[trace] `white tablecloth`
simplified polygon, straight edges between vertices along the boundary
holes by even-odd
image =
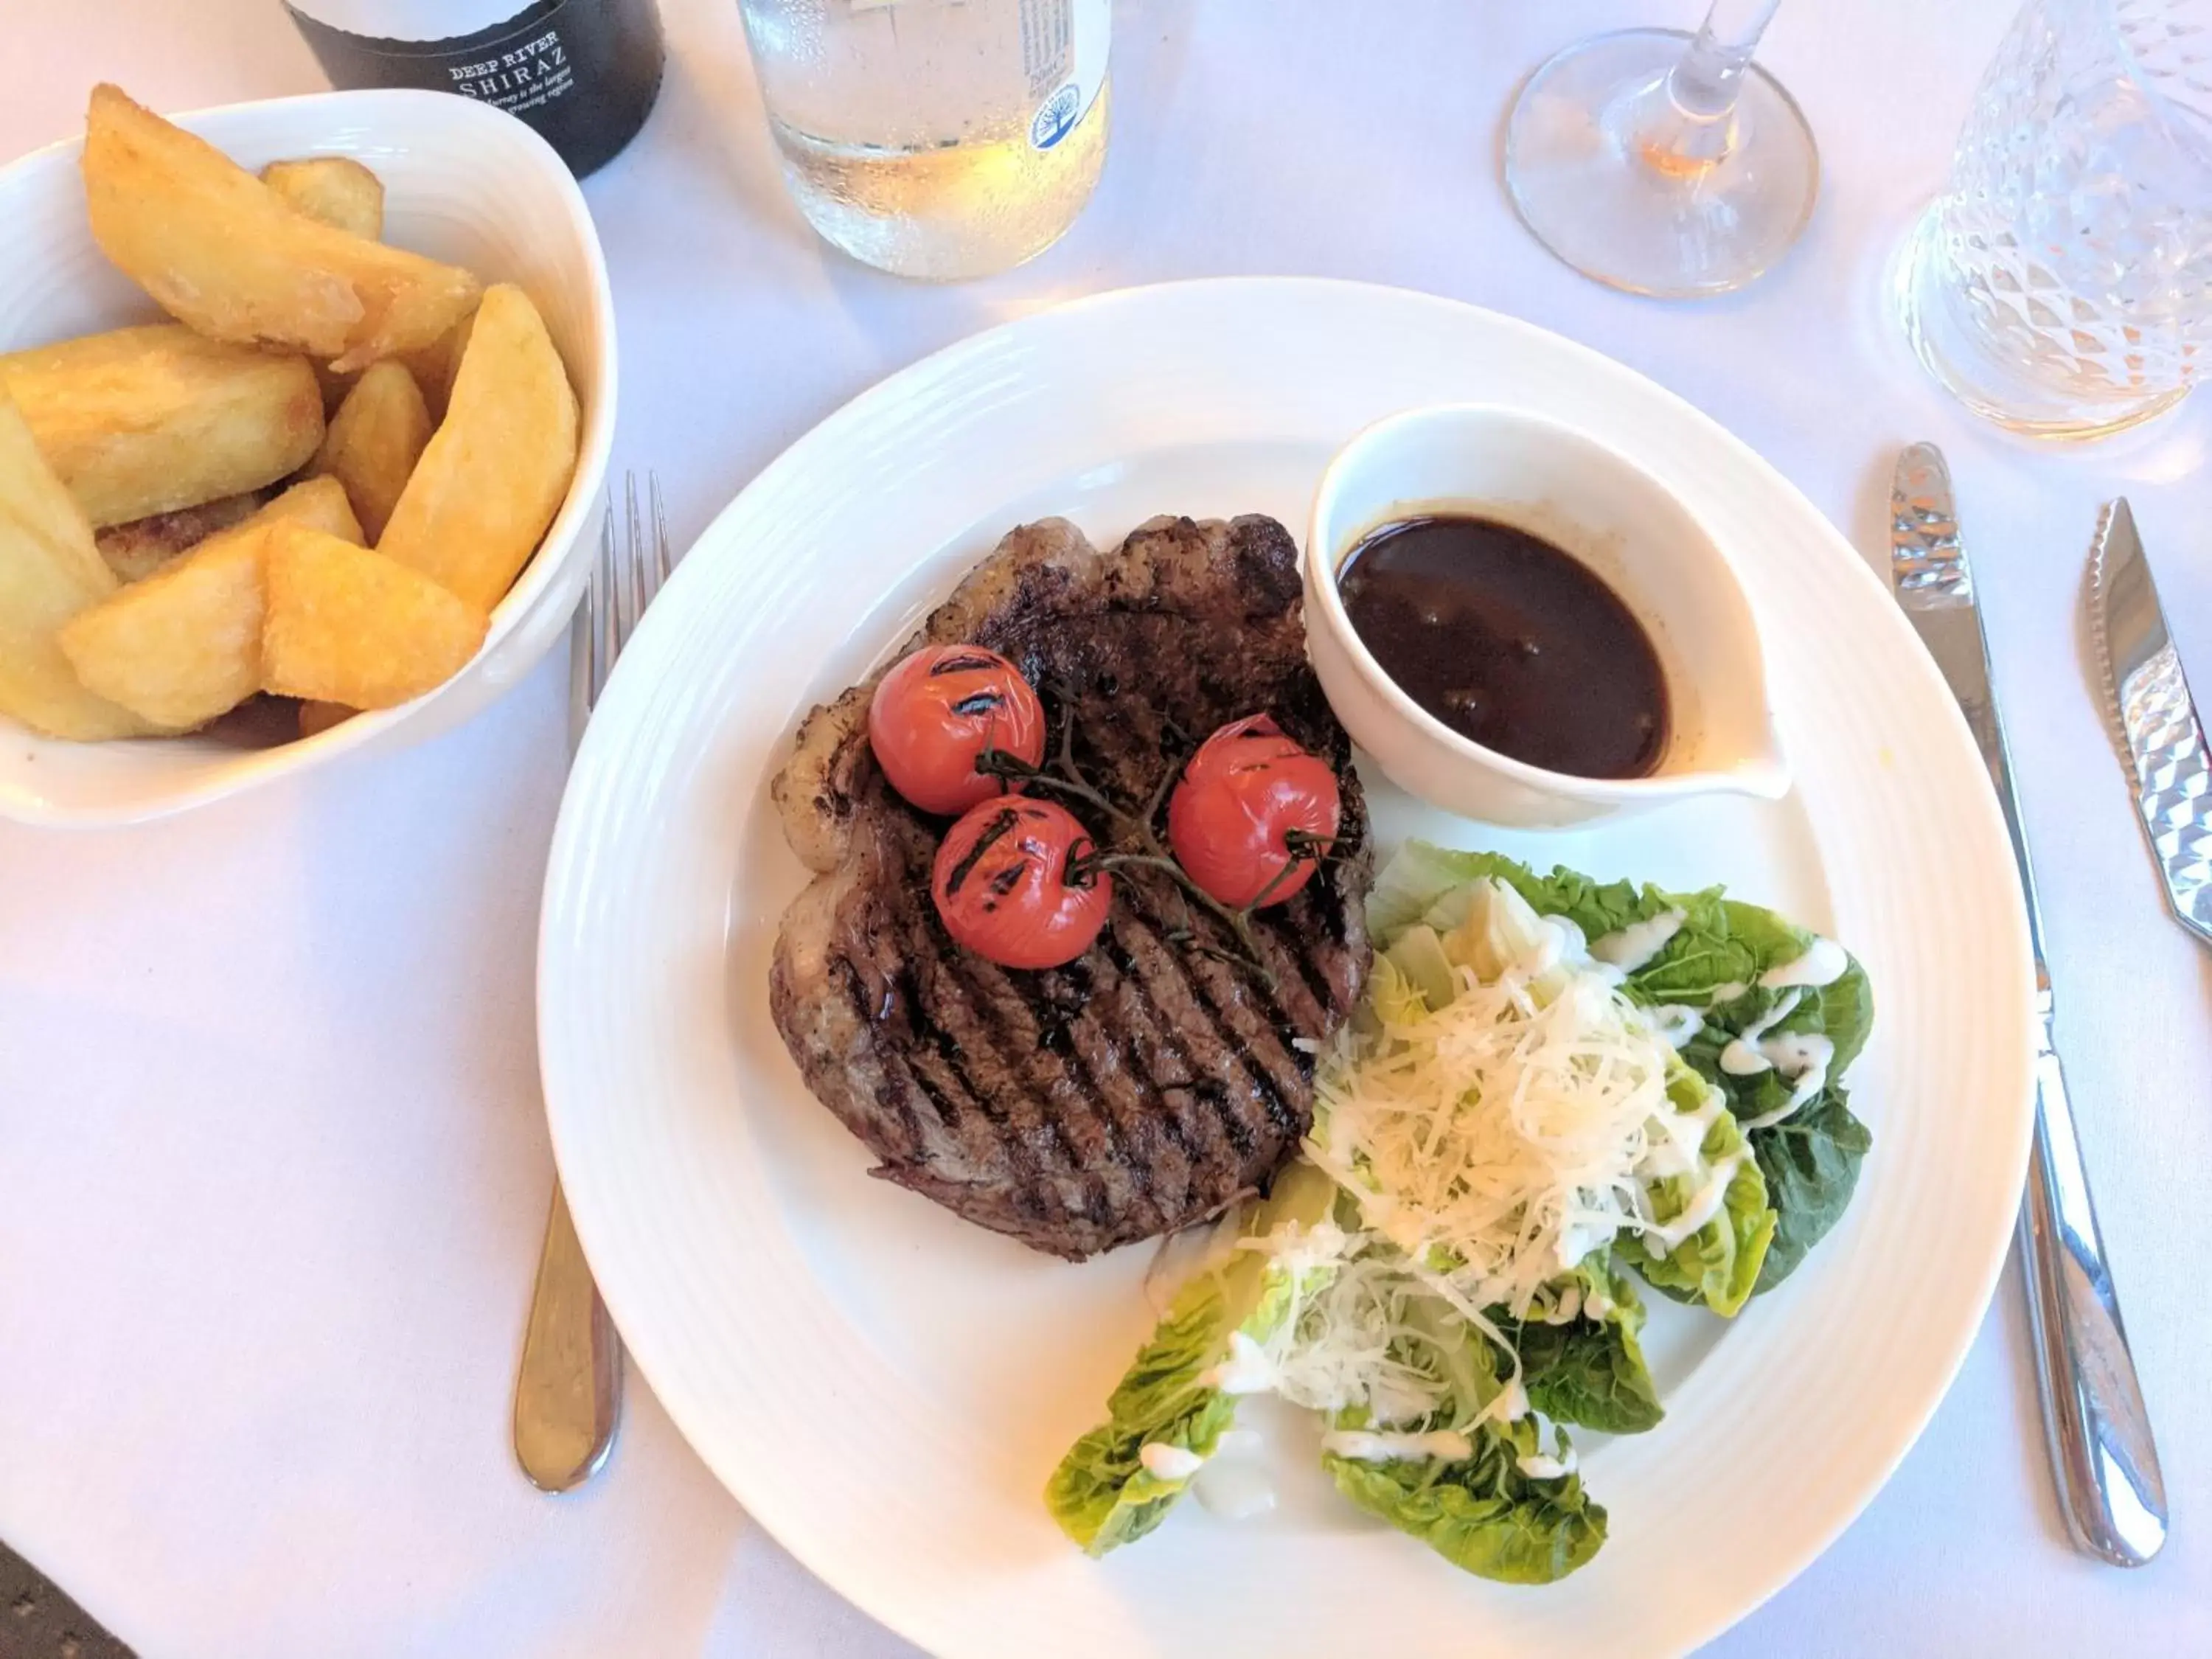
[[[1900,442],[1932,436],[1949,451],[1978,566],[2043,890],[2067,1059],[2179,1528],[2162,1560],[2135,1575],[2094,1565],[2067,1549],[2048,1486],[2016,1280],[2009,1276],[1945,1407],[1867,1514],[1804,1577],[1717,1646],[1725,1655],[2212,1653],[2212,1419],[2197,1389],[2212,1335],[2208,963],[2168,920],[2085,682],[2075,593],[2098,501],[2132,497],[2182,646],[2212,684],[2203,406],[2137,435],[2079,450],[2030,447],[1977,424],[1919,375],[1887,318],[1884,264],[1946,156],[2011,0],[1792,0],[1763,55],[1800,98],[1824,146],[1827,178],[1811,233],[1778,271],[1736,297],[1672,307],[1620,296],[1568,275],[1518,228],[1497,184],[1497,134],[1517,78],[1569,39],[1631,21],[1695,22],[1694,0],[1540,6],[1496,0],[1121,0],[1112,155],[1097,198],[1066,240],[1024,270],[964,288],[910,286],[857,267],[816,244],[781,192],[731,0],[664,0],[672,47],[665,92],[641,139],[586,186],[614,274],[624,368],[616,465],[657,468],[682,542],[788,441],[877,378],[978,328],[1097,289],[1206,273],[1309,272],[1409,285],[1507,310],[1596,346],[1678,391],[1754,443],[1872,557],[1882,548],[1889,465]],[[910,1651],[799,1570],[721,1492],[635,1378],[614,1462],[586,1491],[554,1500],[526,1486],[507,1451],[508,1387],[551,1171],[535,1085],[531,981],[538,890],[564,770],[562,661],[461,732],[161,824],[109,834],[0,830],[0,1533],[151,1659],[321,1656],[889,1655]],[[172,110],[316,88],[322,79],[274,0],[76,0],[9,6],[0,58],[0,159],[73,131],[97,78]]]

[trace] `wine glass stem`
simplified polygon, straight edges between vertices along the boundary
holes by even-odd
[[[1700,173],[1727,155],[1736,139],[1735,110],[1741,78],[1781,0],[1714,0],[1704,22],[1666,78],[1638,92],[1633,100],[1629,121],[1632,152],[1663,173]]]

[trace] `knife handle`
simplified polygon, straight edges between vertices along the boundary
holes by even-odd
[[[2027,1191],[2018,1225],[2039,1390],[2059,1504],[2069,1531],[2079,1547],[2115,1565],[2141,1566],[2159,1553],[2167,1532],[2167,1509],[2158,1457],[2111,1278],[2055,1044],[2045,993],[2036,1060],[2037,1109]]]

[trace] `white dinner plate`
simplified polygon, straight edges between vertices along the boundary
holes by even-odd
[[[1758,456],[1678,398],[1598,355],[1509,318],[1404,291],[1308,280],[1223,280],[1118,292],[983,333],[892,377],[825,422],[763,473],[700,538],[628,650],[592,720],[560,815],[544,906],[539,997],[545,1096],[562,1177],[587,1256],[642,1372],[698,1452],[755,1517],[838,1592],[931,1651],[966,1659],[1672,1654],[1712,1637],[1802,1570],[1866,1504],[1930,1416],[1972,1340],[2000,1268],[2021,1186],[2030,1116],[2030,984],[2023,916],[2001,822],[1961,718],[1886,592],[1834,528]],[[1668,483],[1734,555],[1770,646],[1777,712],[1798,787],[1779,804],[1712,799],[1593,831],[1509,836],[1426,815],[1370,777],[1378,839],[1422,834],[1680,887],[1716,882],[1837,935],[1865,961],[1878,1002],[1874,1041],[1849,1079],[1876,1141],[1847,1218],[1796,1275],[1731,1323],[1680,1312],[1653,1333],[1666,1421],[1589,1451],[1586,1485],[1611,1515],[1609,1540],[1588,1569],[1543,1589],[1489,1585],[1339,1502],[1287,1433],[1278,1511],[1234,1523],[1185,1504],[1155,1535],[1097,1563],[1055,1529],[1039,1491],[1150,1328],[1142,1246],[1075,1267],[1032,1253],[866,1175],[870,1157],[807,1092],[768,1017],[765,973],[781,911],[804,884],[767,793],[798,718],[868,669],[1009,526],[1060,512],[1106,545],[1151,514],[1269,512],[1300,533],[1322,464],[1359,427],[1410,404],[1469,399],[1512,404],[1583,428]]]

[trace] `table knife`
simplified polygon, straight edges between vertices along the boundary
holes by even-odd
[[[1893,492],[1892,569],[1897,598],[1956,697],[1983,758],[2004,817],[2021,878],[2034,969],[2037,1026],[2036,1109],[2027,1188],[2018,1231],[2043,1418],[2060,1509],[2079,1547],[2116,1565],[2140,1565],[2155,1556],[2166,1537],[2167,1511],[2159,1462],[2109,1271],[2055,1044],[2052,991],[2044,953],[2032,866],[2012,781],[2002,724],[1992,693],[1986,644],[1944,459],[1932,444],[1915,444],[1898,459]]]
[[[2181,926],[2212,945],[2212,766],[2208,766],[2204,738],[2128,502],[2120,497],[2106,504],[2098,526],[2089,568],[2091,618],[2112,714],[2131,767],[2139,812],[2162,877],[2168,904]]]

